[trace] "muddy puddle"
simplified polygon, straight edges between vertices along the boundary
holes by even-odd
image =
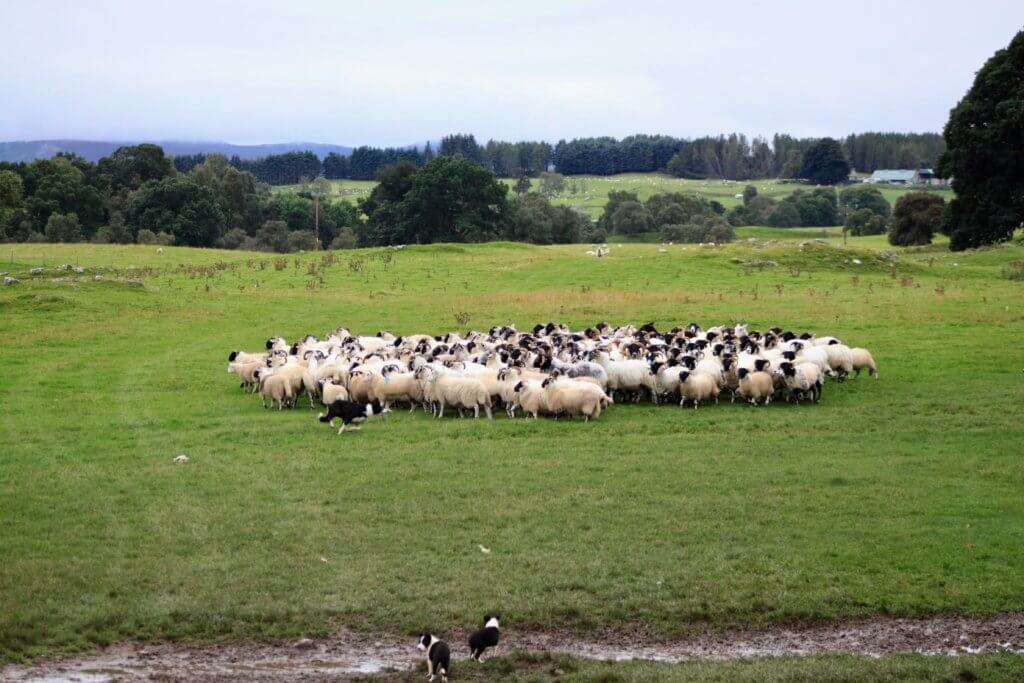
[[[589,640],[555,634],[528,634],[505,629],[499,655],[515,649],[530,652],[552,651],[589,659],[620,660],[639,659],[674,663],[698,660],[718,660],[770,656],[840,653],[876,656],[899,653],[918,653],[949,656],[1006,651],[1024,654],[1024,612],[984,617],[937,617],[925,619],[874,619],[851,622],[836,622],[806,627],[709,633],[671,642],[643,642],[620,636]],[[27,666],[9,666],[0,671],[0,680],[39,683],[110,683],[122,681],[183,680],[293,681],[336,680],[352,676],[410,669],[418,663],[414,637],[371,635],[340,631],[326,639],[297,641],[287,644],[244,644],[192,648],[174,644],[123,644],[73,658],[40,662]],[[461,638],[451,638],[456,659],[466,658]]]

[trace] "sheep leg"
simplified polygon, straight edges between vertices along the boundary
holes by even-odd
[[[464,418],[464,415],[462,407],[458,407],[458,411],[459,417],[460,419]]]
[[[485,413],[487,417],[488,420],[493,419],[492,407],[489,405],[485,405]]]
[[[443,417],[444,409],[444,402],[440,402],[436,405],[438,405],[438,410],[436,414],[436,416],[439,420]]]
[[[474,419],[478,419],[479,417],[479,404],[475,404],[473,408],[474,414]]]
[[[346,425],[344,422],[338,432],[339,435],[346,431]]]

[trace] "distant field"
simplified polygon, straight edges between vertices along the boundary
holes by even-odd
[[[741,242],[721,248],[614,244],[608,259],[586,257],[585,246],[541,247],[506,243],[337,252],[333,264],[312,253],[287,255],[132,246],[18,244],[0,248],[0,268],[23,282],[0,290],[3,345],[12,354],[0,386],[0,660],[81,648],[123,638],[210,640],[289,637],[323,633],[336,624],[408,634],[426,626],[458,633],[496,609],[518,629],[670,636],[696,629],[883,615],[1024,610],[1024,461],[1020,458],[1024,312],[1023,283],[1001,277],[1008,263],[1024,259],[1022,245],[952,255],[940,247],[901,251],[897,265],[882,257],[884,237],[851,239],[845,251],[814,243],[815,230],[744,229]],[[645,404],[612,406],[597,422],[443,419],[399,412],[342,438],[318,423],[312,410],[266,411],[224,371],[229,349],[259,349],[269,335],[321,334],[343,323],[359,333],[450,331],[461,313],[473,328],[558,320],[580,328],[602,320],[663,325],[736,321],[817,330],[872,349],[882,378],[828,383],[820,406],[724,404],[696,411]],[[51,268],[64,262],[88,268],[77,281]],[[745,267],[747,259],[773,260],[777,267]],[[192,458],[186,467],[170,462],[180,452]]]
[[[567,176],[567,185],[576,184],[576,193],[572,194],[569,190],[552,201],[557,204],[572,206],[587,213],[593,218],[600,216],[609,192],[613,190],[636,192],[643,201],[653,194],[669,192],[687,192],[718,201],[728,208],[743,202],[734,195],[741,194],[746,185],[754,185],[760,194],[777,199],[787,196],[797,189],[808,189],[808,185],[772,180],[740,181],[694,180],[681,179],[661,174],[626,174],[611,176]],[[368,195],[377,181],[331,180],[335,195],[352,200]],[[914,189],[878,185],[877,187],[892,205],[899,196]],[[939,193],[948,200],[954,195],[950,189],[938,189],[933,191]],[[293,189],[297,186],[281,186],[274,190]],[[511,179],[502,179],[510,187],[515,181]],[[539,181],[533,179],[532,186],[535,190]]]

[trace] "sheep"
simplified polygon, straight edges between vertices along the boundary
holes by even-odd
[[[840,382],[844,381],[846,376],[854,370],[851,350],[845,345],[837,342],[818,347],[824,349],[827,356],[829,367],[833,373],[837,376]]]
[[[278,410],[282,409],[287,402],[290,406],[294,400],[294,394],[291,381],[286,376],[274,374],[266,377],[261,377],[262,371],[258,369],[259,385],[259,393],[261,394],[264,408],[267,408],[267,399],[270,398],[270,407],[273,407],[274,400],[278,402]]]
[[[750,371],[748,368],[740,367],[737,372],[739,382],[737,394],[755,406],[758,400],[763,400],[763,405],[768,405],[774,393],[774,385],[772,377],[769,373],[761,370]]]
[[[228,372],[237,374],[241,381],[240,387],[248,391],[256,390],[258,382],[256,376],[256,372],[264,367],[263,363],[255,361],[246,363],[238,362],[229,363]]]
[[[581,414],[587,422],[600,416],[602,408],[612,401],[598,385],[591,382],[555,377],[551,377],[541,384],[545,391],[549,410],[556,414],[567,413],[570,417]]]
[[[428,397],[437,406],[436,417],[442,418],[445,405],[455,407],[462,418],[464,409],[473,408],[475,418],[479,418],[480,407],[483,407],[488,419],[493,418],[491,397],[483,383],[473,377],[462,377],[451,373],[446,370],[443,372],[436,368],[426,366],[416,371],[416,377],[423,385],[424,398]]]
[[[535,380],[522,380],[517,382],[514,388],[516,395],[516,402],[518,406],[522,408],[525,414],[530,415],[536,420],[540,413],[548,413],[550,409],[548,403],[548,396],[541,383]]]
[[[642,389],[647,388],[653,392],[657,388],[651,378],[652,374],[647,363],[641,360],[612,360],[607,351],[601,351],[594,354],[594,361],[605,369],[608,377],[607,388],[613,398],[616,391],[635,394],[635,401],[639,401],[639,397]]]
[[[784,361],[779,365],[779,370],[786,386],[789,390],[798,405],[801,399],[809,394],[809,398],[814,402],[820,402],[823,376],[818,366],[813,363],[803,363],[795,364],[790,361]]]
[[[879,376],[875,362],[871,354],[867,349],[858,347],[850,349],[853,370],[855,373],[855,377],[859,377],[860,372],[865,369],[868,371],[869,375],[874,377],[877,380]]]
[[[348,390],[350,395],[349,400],[361,403],[372,402],[371,394],[372,390],[373,372],[368,368],[360,365],[359,369],[354,369],[349,372]]]
[[[414,412],[418,404],[423,402],[423,389],[412,372],[401,373],[399,365],[390,364],[383,367],[380,374],[373,374],[370,385],[372,397],[381,402],[385,409],[390,409],[391,403],[401,401],[410,403],[410,412]]]
[[[229,353],[228,359],[229,363],[249,363],[254,362],[261,363],[265,363],[268,357],[268,353],[252,353],[238,350],[234,350]]]
[[[718,381],[712,374],[698,371],[682,370],[678,373],[679,381],[678,388],[681,399],[679,405],[685,407],[687,400],[692,401],[695,411],[701,402],[707,402],[713,399],[717,403],[719,394]]]
[[[321,401],[324,406],[328,406],[335,401],[340,400],[349,400],[349,394],[344,385],[337,380],[325,379],[320,381],[321,391]]]
[[[311,408],[315,407],[315,399],[319,391],[319,386],[307,368],[301,365],[297,364],[295,365],[287,365],[277,368],[273,375],[287,377],[291,383],[292,393],[296,398],[303,393],[308,396]]]

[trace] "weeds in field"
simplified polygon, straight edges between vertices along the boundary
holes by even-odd
[[[276,271],[281,271],[287,268],[288,264],[288,259],[284,257],[279,257],[274,259],[273,264]]]
[[[1008,280],[1017,281],[1024,281],[1024,260],[1012,260],[1003,269],[1001,273],[1001,277]]]

